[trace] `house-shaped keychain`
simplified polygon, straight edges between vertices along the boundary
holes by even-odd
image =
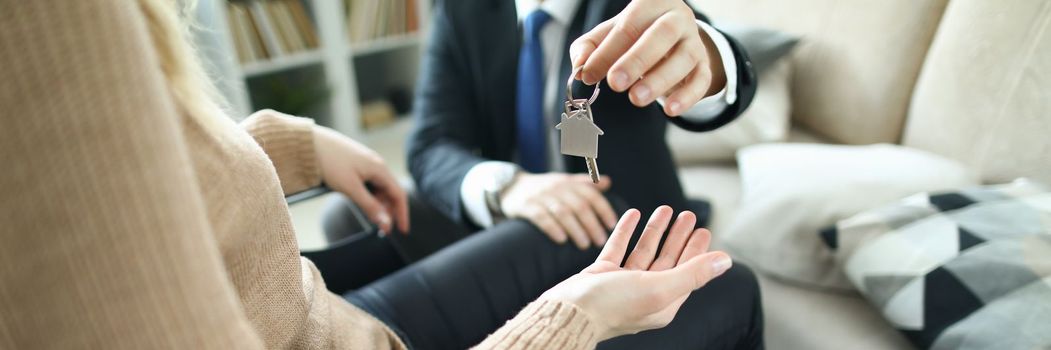
[[[562,113],[561,118],[561,122],[555,127],[561,131],[561,137],[560,141],[562,154],[595,159],[597,155],[598,136],[605,134],[590,118],[590,108],[570,112],[570,114]]]

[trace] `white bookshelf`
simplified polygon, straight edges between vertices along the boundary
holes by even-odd
[[[382,38],[365,43],[359,44],[352,44],[348,49],[347,54],[350,56],[358,56],[416,45],[420,42],[420,33],[413,33],[398,35]]]
[[[298,52],[285,56],[278,57],[270,59],[240,64],[242,73],[246,78],[256,76],[283,71],[290,69],[321,63],[324,58],[324,52],[320,49],[315,49],[307,51]]]
[[[245,117],[260,107],[252,105],[249,80],[266,75],[279,74],[309,67],[319,67],[326,81],[314,83],[325,85],[328,93],[325,107],[329,118],[329,126],[352,137],[360,137],[363,133],[360,120],[361,104],[358,92],[373,88],[365,83],[359,84],[354,66],[357,58],[369,55],[395,53],[417,56],[408,62],[417,62],[428,25],[431,0],[409,0],[416,1],[418,28],[415,32],[385,37],[373,40],[352,44],[348,35],[345,0],[306,0],[315,22],[319,47],[312,49],[245,63],[239,63],[232,30],[228,20],[226,0],[201,0],[196,11],[198,25],[203,28],[195,33],[195,39],[211,75],[226,98],[237,117]]]

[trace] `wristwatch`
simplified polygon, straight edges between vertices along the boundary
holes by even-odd
[[[491,216],[493,224],[498,223],[506,219],[506,216],[501,207],[501,197],[504,191],[513,184],[518,175],[522,171],[516,166],[514,167],[508,167],[495,172],[483,187],[485,202]]]

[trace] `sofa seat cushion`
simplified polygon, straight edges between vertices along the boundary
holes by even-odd
[[[859,295],[815,290],[759,274],[759,279],[765,322],[765,330],[764,335],[767,348],[772,350],[787,349],[811,349],[815,350],[830,349],[908,349],[912,347],[905,337],[884,320],[878,311]]]

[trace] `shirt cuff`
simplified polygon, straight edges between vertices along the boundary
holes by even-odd
[[[495,178],[500,178],[499,174],[517,171],[517,167],[514,163],[499,161],[487,161],[476,164],[466,174],[462,182],[460,191],[462,203],[468,218],[475,224],[483,228],[487,228],[493,226],[493,220],[485,199],[485,184],[491,181]]]
[[[726,84],[722,90],[699,101],[680,117],[696,122],[704,122],[716,117],[736,101],[738,80],[736,59],[733,50],[725,36],[709,24],[700,20],[696,20],[700,30],[704,31],[712,40],[720,56],[726,76]],[[663,97],[657,100],[663,105]]]

